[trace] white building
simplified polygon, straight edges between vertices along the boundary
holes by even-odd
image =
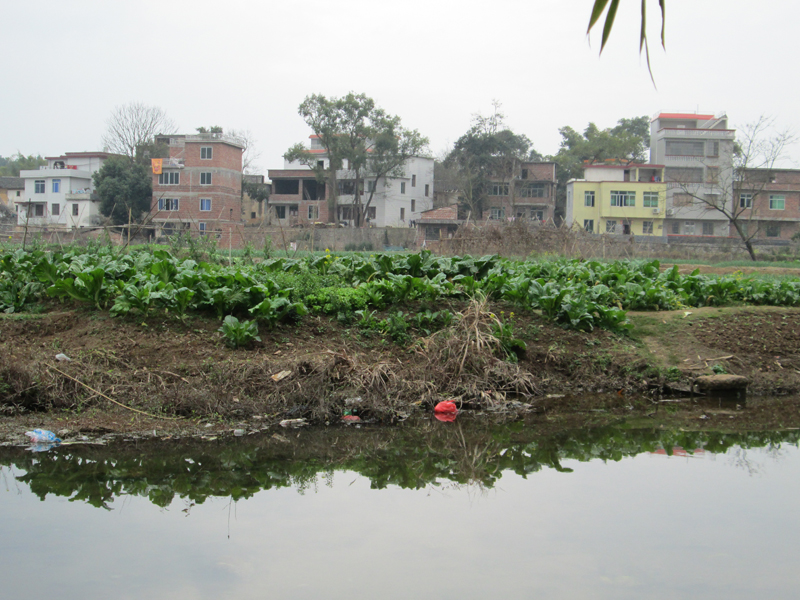
[[[733,169],[732,165],[735,131],[729,128],[726,114],[717,115],[688,113],[668,113],[662,112],[655,115],[651,121],[651,137],[650,162],[665,166],[664,175],[667,186],[667,205],[665,233],[669,235],[724,236],[729,235],[729,223],[721,213],[695,197],[707,198],[713,202],[732,202]]]
[[[44,226],[56,228],[79,228],[99,224],[101,219],[99,208],[99,200],[94,193],[93,173],[100,169],[104,161],[114,155],[104,152],[67,152],[61,157],[47,157],[48,164],[36,170],[22,170],[19,176],[24,179],[25,185],[23,197],[15,199],[18,226]]]
[[[433,207],[434,159],[425,157],[414,157],[409,159],[403,167],[401,177],[382,177],[377,180],[361,177],[360,182],[356,182],[354,172],[345,167],[337,172],[337,222],[354,225],[356,213],[356,185],[359,185],[361,204],[365,205],[372,197],[366,216],[371,226],[382,227],[409,227],[420,218],[421,213]],[[269,176],[272,182],[272,192],[268,204],[273,223],[286,226],[301,225],[318,221],[330,221],[327,202],[330,193],[326,185],[317,184],[313,170],[299,162],[285,161],[283,170],[269,170]],[[329,161],[316,136],[311,136],[310,152],[319,156],[319,161],[325,169],[329,166]]]

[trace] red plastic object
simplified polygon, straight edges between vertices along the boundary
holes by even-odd
[[[442,422],[454,422],[456,419],[457,413],[433,413],[436,419]]]
[[[458,412],[455,402],[451,401],[442,401],[437,404],[434,409],[434,413],[450,413],[454,414]]]
[[[360,422],[361,420],[360,416],[354,415],[346,415],[341,418],[345,422]]]

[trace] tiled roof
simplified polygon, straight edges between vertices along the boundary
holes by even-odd
[[[24,189],[24,178],[18,177],[0,177],[0,189]]]
[[[458,205],[449,205],[451,206],[442,207],[428,210],[421,213],[420,220],[426,220],[430,219],[435,220],[457,220],[458,214]]]

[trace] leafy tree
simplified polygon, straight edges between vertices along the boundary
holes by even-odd
[[[502,180],[510,181],[521,161],[541,159],[541,155],[532,149],[531,141],[524,135],[516,134],[505,125],[504,116],[499,110],[499,103],[495,103],[494,113],[488,117],[478,115],[474,117],[472,125],[468,131],[457,140],[453,148],[444,161],[443,170],[457,175],[449,181],[458,191],[463,208],[471,212],[476,218],[480,218],[485,209],[492,181]]]
[[[40,155],[33,155],[25,156],[18,152],[17,154],[6,158],[0,157],[0,176],[4,176],[19,177],[21,170],[34,170],[42,166],[47,164],[47,160]]]
[[[112,157],[105,161],[100,170],[94,173],[93,178],[96,192],[101,200],[100,211],[104,216],[109,217],[114,224],[119,225],[128,224],[129,218],[138,223],[143,213],[149,212],[152,199],[152,184],[151,173],[147,166],[135,162],[123,157]]]
[[[404,163],[411,157],[420,153],[427,145],[427,140],[416,131],[408,130],[402,127],[399,117],[389,115],[382,109],[376,106],[374,100],[363,94],[350,93],[340,98],[327,98],[322,95],[313,95],[306,98],[301,104],[298,111],[317,137],[328,158],[328,167],[321,163],[319,154],[313,154],[302,144],[293,145],[283,156],[287,161],[298,161],[312,169],[320,183],[327,183],[329,191],[327,196],[330,220],[335,222],[338,205],[338,188],[337,173],[346,165],[353,182],[355,221],[358,226],[365,222],[364,216],[373,198],[373,191],[366,203],[362,202],[362,185],[365,178],[377,180],[381,177],[402,177]]]
[[[133,102],[122,106],[116,107],[107,121],[107,129],[102,139],[105,148],[112,152],[124,155],[132,159],[136,158],[138,149],[142,146],[153,143],[156,135],[174,133],[177,129],[175,124],[161,108],[137,102]]]
[[[646,162],[650,139],[649,129],[651,120],[646,116],[627,119],[620,119],[615,127],[600,130],[595,123],[590,123],[582,134],[567,125],[559,129],[562,139],[559,151],[552,159],[557,163],[557,201],[559,210],[563,210],[566,194],[566,184],[570,179],[583,177],[584,164],[616,160],[626,164]]]

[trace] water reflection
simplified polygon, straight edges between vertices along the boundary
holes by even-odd
[[[778,448],[782,444],[798,445],[800,430],[735,433],[631,429],[620,426],[566,432],[548,436],[537,436],[536,428],[521,422],[498,424],[464,419],[449,425],[427,420],[396,429],[327,429],[303,431],[290,438],[279,436],[253,436],[226,441],[152,442],[101,447],[81,445],[65,445],[35,454],[23,448],[0,448],[0,466],[13,468],[17,480],[27,485],[40,500],[51,494],[105,508],[119,496],[141,496],[160,507],[168,507],[177,496],[193,506],[215,496],[243,500],[262,490],[293,487],[301,492],[317,482],[320,475],[331,481],[335,471],[352,471],[368,479],[373,490],[394,486],[406,489],[420,489],[430,485],[474,484],[490,490],[504,473],[512,472],[524,478],[545,468],[567,473],[573,469],[562,466],[565,461],[614,461],[644,453],[691,456],[698,452],[718,454],[735,447],[733,455],[738,465],[752,473],[757,471],[747,457],[748,448]]]

